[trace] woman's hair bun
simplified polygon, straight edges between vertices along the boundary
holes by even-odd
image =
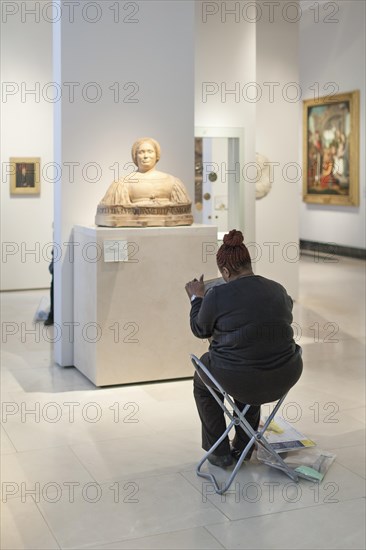
[[[228,233],[224,235],[223,241],[224,245],[228,246],[229,247],[234,247],[242,245],[244,241],[244,238],[242,232],[234,229],[235,230],[232,230]]]

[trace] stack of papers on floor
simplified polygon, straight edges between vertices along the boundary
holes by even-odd
[[[283,419],[282,417],[277,417],[270,424],[265,434],[266,439],[277,453],[285,453],[282,458],[290,468],[294,469],[299,476],[305,479],[316,482],[322,481],[327,471],[335,459],[336,455],[316,448],[316,443],[308,438]],[[261,445],[257,450],[257,459],[270,466],[276,466],[274,459],[270,455]]]
[[[267,440],[276,451],[280,453],[312,447],[316,446],[315,442],[309,439],[281,417],[277,417],[274,421],[271,422],[265,433],[265,436]]]

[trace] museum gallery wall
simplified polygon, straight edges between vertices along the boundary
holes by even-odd
[[[48,263],[51,249],[47,245],[53,240],[52,227],[54,177],[52,173],[53,151],[53,103],[44,99],[42,91],[47,84],[54,81],[51,56],[52,26],[42,19],[38,24],[30,16],[25,24],[21,23],[20,16],[7,17],[6,25],[2,21],[2,80],[20,85],[7,98],[2,110],[2,131],[7,140],[2,139],[2,162],[9,162],[12,157],[40,158],[40,166],[47,170],[41,171],[40,194],[16,197],[10,194],[10,182],[8,176],[3,174],[1,198],[3,242],[10,243],[6,260],[2,262],[2,289],[45,287],[49,285]],[[319,91],[327,92],[335,89],[325,88],[328,83],[335,82],[338,92],[360,91],[360,146],[362,151],[364,140],[364,110],[365,84],[362,70],[354,71],[353,66],[364,67],[364,30],[362,24],[364,7],[362,2],[341,2],[336,16],[338,23],[325,25],[321,17],[318,25],[313,24],[314,12],[304,10],[300,22],[300,50],[299,81],[302,91],[302,99],[311,99],[314,94],[314,84],[319,82]],[[363,232],[365,218],[364,207],[364,156],[360,155],[360,206],[355,208],[326,205],[310,205],[301,201],[302,191],[300,181],[298,195],[301,213],[301,238],[365,247]],[[254,123],[249,103],[227,101],[215,115],[215,125],[237,126],[239,108],[241,119]],[[231,58],[232,44],[229,40],[227,46],[222,44],[222,54],[214,72],[206,78],[196,74],[196,87],[200,86],[203,80],[219,81],[221,60]],[[213,124],[208,102],[204,103],[196,106],[196,126]],[[253,25],[245,27],[245,20],[235,25],[228,17],[225,24],[218,27],[222,30],[231,28],[234,36],[240,24],[247,41]],[[271,193],[263,200],[257,202],[258,218],[258,223],[266,219],[266,201],[275,192],[273,185]],[[246,158],[255,161],[255,144],[250,145],[246,137]],[[35,93],[29,93],[36,82],[40,85],[39,103]],[[23,225],[18,223],[19,219],[31,218],[34,222],[27,225],[26,232]],[[78,209],[91,211],[95,207],[81,201]],[[242,54],[244,59],[253,43],[243,43]],[[275,160],[264,147],[257,151],[271,160]],[[237,75],[226,75],[227,85],[238,80]],[[253,75],[242,73],[244,83],[255,78],[255,71]],[[302,162],[302,139],[299,139],[298,162]],[[155,115],[151,132],[153,136],[159,118]],[[102,149],[103,137],[97,134],[98,150]],[[100,199],[110,180],[103,182],[103,189],[97,193]],[[203,32],[202,15],[196,24],[200,32]],[[129,81],[137,80],[137,70],[129,75]],[[21,130],[17,130],[13,120],[21,120]],[[111,121],[110,126],[114,139],[118,134],[112,128],[116,125]],[[125,145],[132,139],[127,131]],[[86,161],[94,161],[94,151]],[[203,59],[202,51],[197,51],[196,56]],[[148,129],[141,129],[140,135],[145,135]],[[22,100],[22,93],[26,95],[26,101]],[[173,171],[174,165],[165,168]],[[300,113],[298,125],[302,125]],[[198,50],[200,40],[197,36]]]

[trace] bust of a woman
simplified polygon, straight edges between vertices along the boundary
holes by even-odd
[[[132,158],[138,169],[131,174],[112,183],[98,206],[95,221],[96,225],[113,227],[130,226],[162,226],[191,225],[193,221],[191,210],[191,202],[184,185],[179,179],[169,174],[156,170],[156,165],[160,158],[160,146],[153,138],[141,138],[132,145]]]

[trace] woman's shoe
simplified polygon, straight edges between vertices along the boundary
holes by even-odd
[[[231,456],[232,456],[234,460],[238,461],[243,451],[243,448],[242,450],[232,447],[231,450]],[[249,450],[245,458],[244,457],[244,461],[249,461],[251,457],[255,447],[254,444]]]
[[[226,468],[230,466],[234,463],[234,460],[231,454],[225,455],[219,455],[211,454],[207,459],[211,464],[221,468]]]

